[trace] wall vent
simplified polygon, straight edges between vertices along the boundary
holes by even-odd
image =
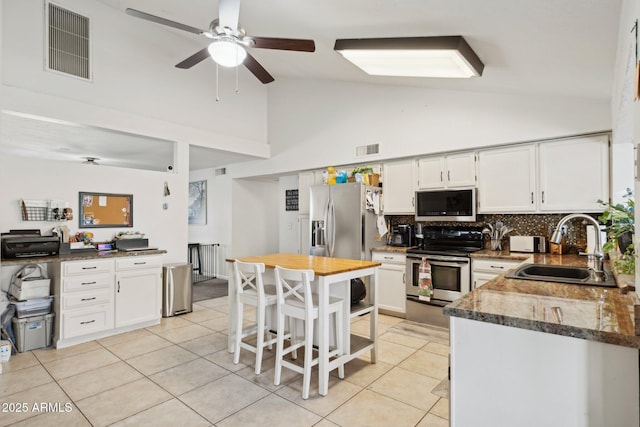
[[[360,157],[374,155],[379,154],[379,144],[375,144],[365,145],[356,147],[356,157]]]
[[[75,76],[83,79],[90,80],[90,36],[89,18],[63,8],[52,3],[47,4],[47,69]]]
[[[225,175],[226,173],[226,168],[217,168],[219,169],[215,169],[215,175],[217,176],[221,175]]]

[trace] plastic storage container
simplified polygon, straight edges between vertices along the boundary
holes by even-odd
[[[12,320],[14,332],[16,340],[16,345],[18,352],[23,352],[31,350],[50,346],[52,339],[54,313],[50,313],[42,316],[34,316],[22,319],[14,317]]]
[[[42,315],[50,313],[51,309],[51,306],[53,299],[50,297],[47,298],[35,299],[24,301],[11,301],[11,303],[15,305],[16,309],[16,316],[19,318],[26,318],[26,317]]]

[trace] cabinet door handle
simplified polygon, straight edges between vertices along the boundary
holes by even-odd
[[[89,301],[97,299],[95,298],[97,297],[93,297],[91,298],[82,298],[81,301]]]
[[[498,266],[492,265],[489,267],[496,269],[504,269],[504,266]]]
[[[403,273],[403,284],[406,284],[406,273]]]
[[[119,294],[120,290],[120,283],[118,280],[117,285],[117,291]]]
[[[447,172],[447,178],[449,182],[451,180],[450,175],[450,171]]]
[[[382,258],[387,259],[393,260],[392,259],[394,258],[389,256],[385,256]]]
[[[441,170],[440,175],[440,179],[442,183],[443,180],[443,173]]]
[[[534,194],[535,193],[531,192],[531,202],[533,205],[534,201]]]
[[[542,194],[541,200],[543,204],[544,202],[545,204],[545,193],[543,189]]]
[[[95,322],[95,318],[94,320],[86,321],[79,323],[82,325],[93,323]]]
[[[412,207],[415,207],[415,197],[416,196],[412,197]]]
[[[95,281],[91,281],[93,282],[83,282],[82,281],[81,286],[88,285],[92,285],[98,283]]]
[[[146,262],[134,262],[134,265],[142,265],[146,264]]]
[[[82,267],[83,271],[84,270],[96,269],[98,267],[96,266],[92,266],[90,267]]]

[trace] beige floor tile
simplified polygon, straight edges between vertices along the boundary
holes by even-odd
[[[145,328],[149,331],[156,333],[161,331],[165,331],[171,329],[188,326],[192,323],[184,319],[180,316],[173,316],[175,317],[162,318],[160,324]]]
[[[204,386],[184,394],[180,396],[180,400],[212,423],[216,423],[261,399],[270,393],[267,390],[233,374],[221,378]]]
[[[16,371],[7,373],[0,374],[0,397],[2,397],[17,393],[21,391],[52,382],[53,382],[53,378],[49,374],[40,364],[34,366]]]
[[[380,339],[378,345],[378,361],[380,361],[396,365],[406,359],[419,350],[409,347]],[[370,352],[367,352],[360,357],[365,360],[370,360]]]
[[[400,368],[395,367],[373,383],[368,388],[378,393],[395,399],[411,405],[426,412],[438,401],[439,397],[434,395],[429,392],[441,382],[441,381]]]
[[[350,328],[351,332],[359,335],[369,337],[370,333],[370,321],[367,319],[359,319],[359,320],[352,322]],[[395,325],[385,324],[378,322],[378,336],[382,335]]]
[[[228,315],[230,311],[230,309],[228,303],[226,304],[219,304],[209,307],[212,309],[219,312],[224,313]]]
[[[242,351],[238,365],[233,363],[233,354],[229,352],[225,349],[209,355],[205,356],[206,359],[230,371],[235,372],[241,370],[245,368],[249,365],[254,366],[255,361],[255,357],[253,353],[247,352],[243,352]]]
[[[401,334],[389,330],[378,337],[382,340],[391,342],[413,348],[419,349],[425,346],[428,342],[427,340],[406,335]]]
[[[398,427],[409,426],[415,426],[425,414],[426,412],[374,392],[370,390],[363,390],[332,413],[327,418],[338,425],[351,427],[390,426]]]
[[[449,427],[449,421],[435,415],[428,413],[417,425],[416,427]]]
[[[315,425],[321,418],[321,417],[287,400],[272,394],[245,408],[216,424],[217,427],[237,427],[254,426],[258,427],[267,426],[276,426],[281,425],[306,427]]]
[[[82,399],[142,378],[142,374],[137,371],[124,362],[116,363],[70,377],[59,380],[59,384],[71,398],[75,401]]]
[[[313,427],[335,427],[338,425],[334,423],[333,423],[325,418],[326,419],[322,419],[319,423],[315,424],[315,426]]]
[[[122,359],[128,359],[143,354],[173,345],[172,343],[156,335],[147,335],[135,340],[115,344],[109,347],[110,351]]]
[[[0,425],[4,426],[12,424],[22,420],[30,419],[43,413],[34,409],[34,404],[38,407],[43,402],[54,404],[58,404],[61,408],[68,404],[73,406],[67,395],[64,392],[54,381],[47,384],[25,390],[2,398],[2,403],[13,404],[21,404],[20,408],[25,410],[21,411],[16,410],[3,413],[0,419]],[[78,411],[74,407],[73,410]]]
[[[222,317],[226,318],[227,316],[226,314],[210,309],[204,308],[204,306],[201,310],[182,315],[181,318],[195,323],[199,323],[216,318]]]
[[[171,395],[149,380],[144,378],[139,380],[98,394],[78,401],[77,404],[80,409],[94,426],[105,426],[117,421],[124,419],[139,412],[157,405],[163,402],[171,399]]]
[[[137,427],[141,426],[168,427],[180,426],[181,427],[202,427],[211,425],[208,421],[189,408],[177,399],[172,399],[111,425],[114,427]]]
[[[282,370],[280,383],[278,386],[274,385],[275,363],[270,363],[271,366],[267,366],[263,365],[261,368],[261,373],[258,375],[255,374],[255,366],[251,365],[237,371],[236,374],[268,390],[273,392],[283,387],[292,381],[298,380],[302,381],[302,376],[294,371],[284,368]]]
[[[41,363],[44,363],[84,353],[102,348],[95,340],[88,342],[60,349],[56,349],[52,347],[44,349],[33,350],[33,353]]]
[[[151,332],[145,329],[138,329],[128,332],[122,333],[97,340],[98,343],[108,348],[113,345],[128,341],[136,340],[142,338],[142,337],[151,335]]]
[[[199,305],[195,303],[192,306],[192,312],[200,311],[203,310],[207,309],[206,307]]]
[[[229,301],[228,297],[218,297],[220,298],[215,298],[207,300],[199,301],[196,303],[194,303],[194,305],[198,305],[203,307],[212,308],[220,306],[228,306],[229,302]]]
[[[118,358],[107,350],[103,348],[95,350],[77,355],[68,357],[50,362],[44,363],[45,368],[49,371],[54,378],[58,380],[75,375],[111,364],[119,362]]]
[[[180,346],[201,356],[204,356],[227,348],[227,336],[216,332],[214,332],[192,340],[180,343]]]
[[[404,323],[405,319],[399,317],[381,314],[379,314],[378,319],[379,324],[391,325],[395,325],[400,323]]]
[[[448,357],[443,356],[424,351],[418,350],[398,365],[399,367],[431,377],[440,380],[445,379],[448,375]]]
[[[163,388],[176,396],[180,395],[218,379],[231,373],[229,371],[215,364],[204,359],[199,358],[191,361],[157,373],[148,377]]]
[[[385,362],[378,361],[377,363],[373,364],[368,360],[361,358],[356,358],[345,365],[345,380],[356,385],[363,387],[367,386],[383,375],[388,371],[393,368],[393,365]],[[331,376],[337,377],[338,373],[337,370],[331,371]]]
[[[38,360],[32,352],[28,351],[29,352],[19,353],[15,355],[12,355],[9,361],[2,364],[2,373],[7,374],[5,373],[13,372],[40,364]]]
[[[91,425],[87,419],[82,414],[75,405],[70,405],[68,408],[61,404],[59,411],[54,410],[49,412],[44,412],[34,417],[26,419],[11,425],[15,427],[56,427],[60,426],[69,427],[90,427]]]
[[[179,343],[191,340],[212,333],[209,329],[204,327],[197,324],[191,324],[186,326],[178,328],[174,328],[169,330],[155,332],[160,336],[174,343]]]
[[[449,330],[446,328],[409,321],[404,321],[393,326],[388,330],[395,332],[424,339],[431,342],[434,342],[449,346]]]
[[[156,373],[182,364],[197,358],[198,356],[175,345],[174,346],[168,347],[126,360],[128,364],[129,364],[139,371],[148,376]]]
[[[449,419],[449,400],[447,399],[441,398],[434,406],[429,412],[440,417],[444,419]]]
[[[199,323],[199,325],[203,326],[212,330],[220,332],[227,330],[229,321],[227,315],[222,316],[224,317],[219,317]]]
[[[314,371],[311,382],[309,396],[307,400],[302,399],[302,375],[298,374],[298,378],[290,382],[284,387],[278,390],[277,394],[321,416],[326,416],[355,395],[362,390],[362,387],[346,381],[333,377],[329,377],[329,386],[328,393],[325,397],[318,394],[318,378],[317,371]]]
[[[449,346],[434,342],[429,342],[420,350],[426,351],[444,356],[448,356],[450,352],[450,348]]]

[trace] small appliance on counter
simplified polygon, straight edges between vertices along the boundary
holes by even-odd
[[[59,251],[59,239],[54,236],[41,236],[39,230],[12,230],[8,233],[2,233],[1,244],[2,258],[17,258],[42,256],[57,255]]]
[[[541,236],[510,236],[510,251],[513,252],[540,253],[547,253],[547,246],[546,242],[545,237]]]
[[[414,245],[413,226],[404,224],[406,225],[401,225],[393,226],[391,230],[389,245],[394,246],[405,247],[409,247]]]

